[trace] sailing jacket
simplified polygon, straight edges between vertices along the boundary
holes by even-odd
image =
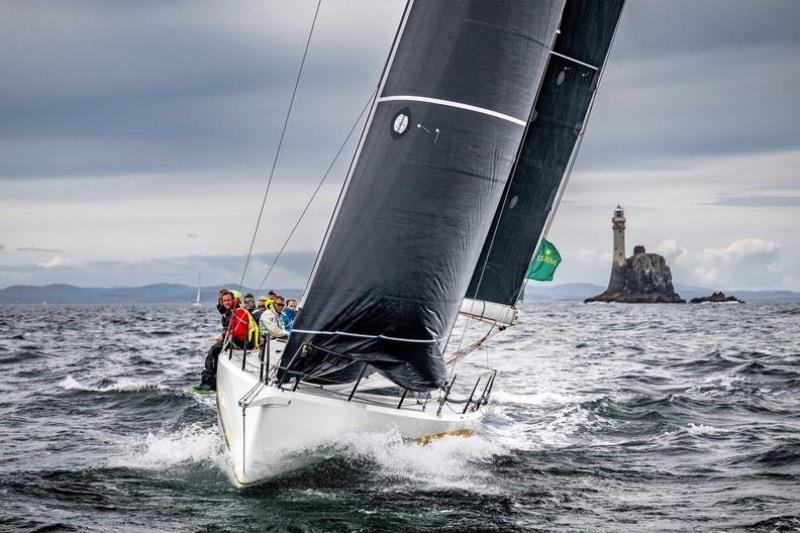
[[[290,332],[293,328],[294,321],[297,313],[297,309],[293,309],[288,307],[285,307],[280,317],[285,329]]]
[[[280,316],[276,312],[270,304],[266,310],[262,313],[259,324],[261,331],[268,333],[273,338],[286,338],[289,333],[285,328]]]
[[[230,317],[228,329],[228,335],[238,342],[243,343],[248,337],[248,333],[250,326],[251,317],[247,310],[241,307],[237,307],[233,311]]]

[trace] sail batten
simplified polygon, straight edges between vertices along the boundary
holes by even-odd
[[[547,62],[547,49],[539,44],[553,39],[565,0],[444,2],[417,0],[409,7],[349,176],[347,186],[286,348],[283,365],[302,352],[294,362],[300,370],[330,381],[355,379],[367,363],[404,388],[422,391],[442,386],[446,377],[442,343],[452,328],[523,139],[522,117],[528,116]],[[346,354],[347,362],[336,365],[327,354]]]

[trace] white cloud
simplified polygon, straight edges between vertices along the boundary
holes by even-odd
[[[678,241],[673,238],[664,241],[655,248],[655,252],[665,257],[668,265],[680,264],[684,264],[688,261],[689,253],[687,249],[679,245]]]
[[[760,280],[762,286],[775,286],[781,282],[782,274],[782,269],[779,263],[779,252],[781,245],[775,242],[757,238],[738,239],[725,248],[706,248],[698,254],[694,272],[701,281],[708,283],[715,283],[728,286],[751,282],[755,278]]]
[[[47,269],[62,266],[69,262],[61,256],[54,256],[47,261],[36,264],[41,267]]]

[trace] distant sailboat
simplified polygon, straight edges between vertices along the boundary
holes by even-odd
[[[623,4],[622,0],[570,0],[437,2],[416,0],[408,3],[344,186],[344,190],[287,343],[268,338],[257,350],[236,350],[230,343],[220,356],[217,377],[217,409],[238,486],[259,482],[270,474],[269,461],[283,451],[325,443],[347,432],[396,431],[403,438],[423,443],[449,435],[469,436],[485,416],[497,371],[488,369],[456,394],[455,362],[513,323],[525,273],[581,135]],[[488,324],[490,331],[464,349],[445,353],[459,313]]]
[[[195,307],[202,307],[201,298],[201,277],[200,268],[198,264],[197,273],[197,288],[196,299],[192,306]]]

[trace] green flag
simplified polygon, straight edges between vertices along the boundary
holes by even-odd
[[[552,281],[556,269],[561,261],[561,257],[558,251],[554,245],[545,239],[542,242],[533,260],[530,264],[525,278],[541,281]]]

